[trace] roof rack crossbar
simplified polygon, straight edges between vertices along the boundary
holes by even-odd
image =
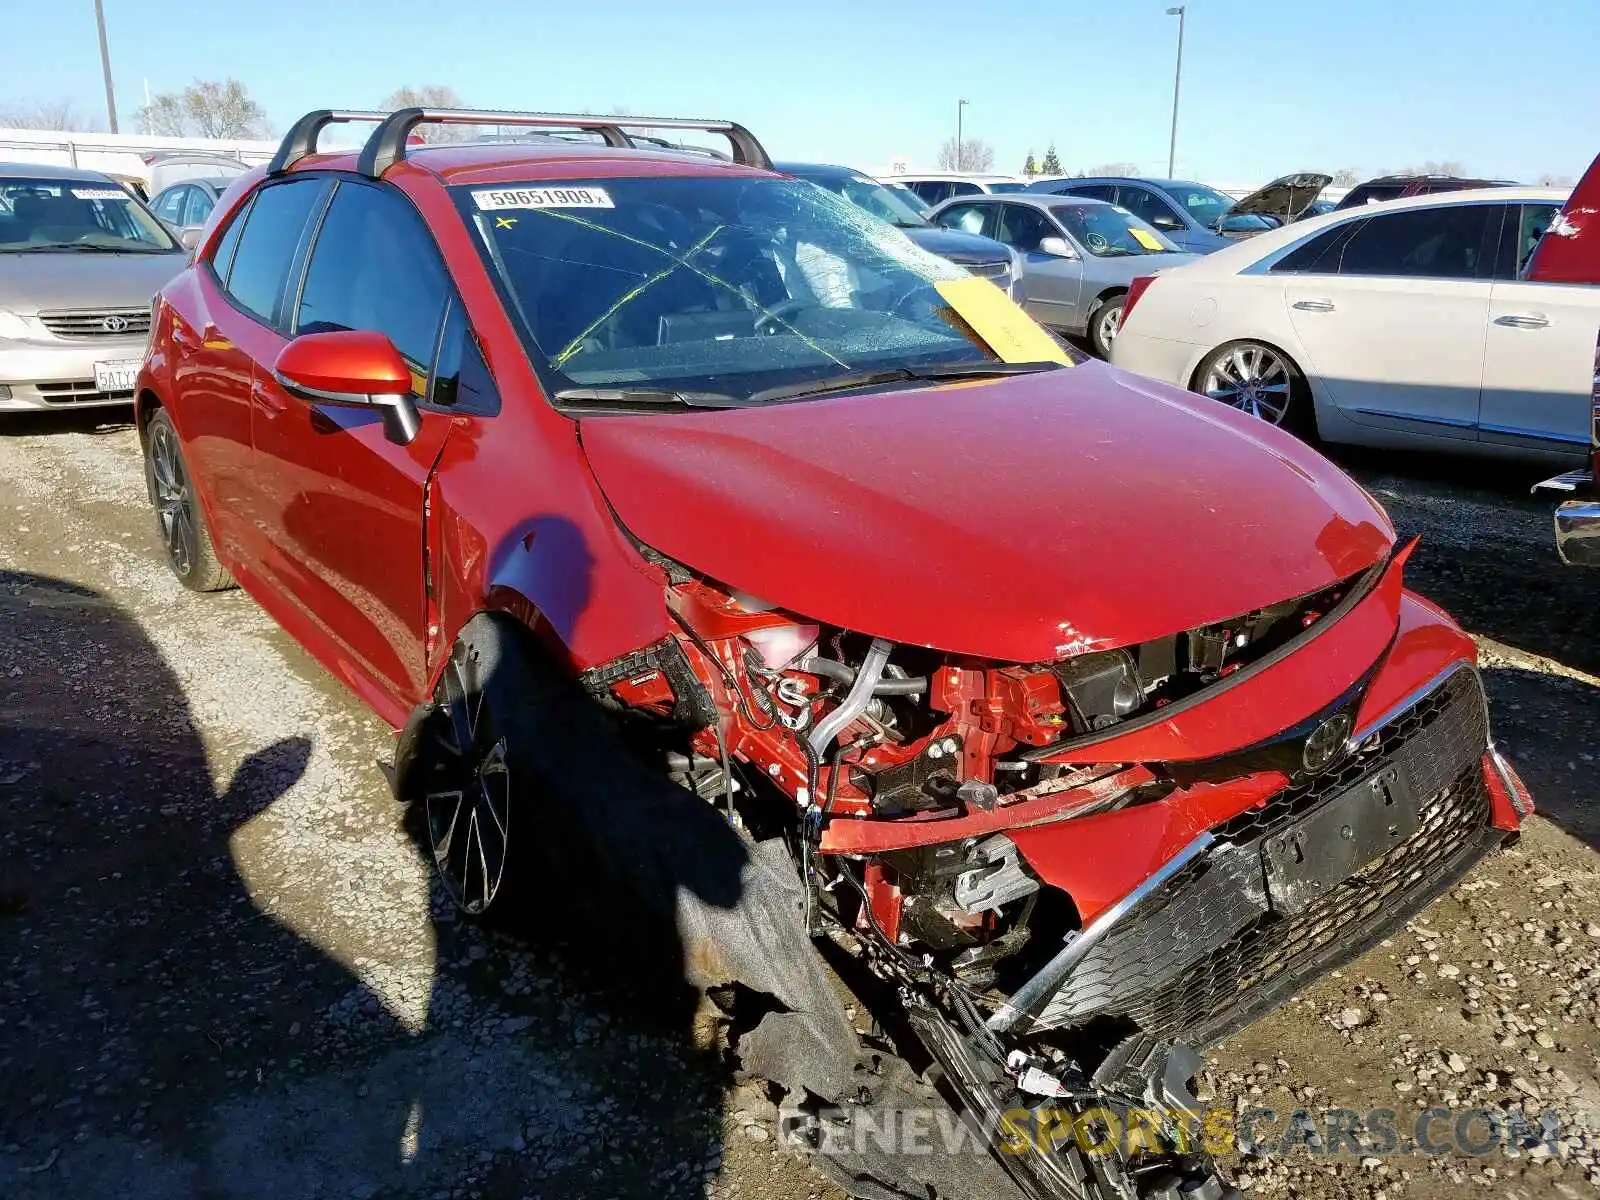
[[[757,139],[743,126],[730,121],[648,117],[512,112],[489,110],[404,108],[387,115],[369,138],[360,155],[357,169],[370,177],[380,178],[393,164],[405,158],[408,137],[416,125],[425,123],[463,125],[518,126],[585,130],[598,133],[610,147],[622,149],[635,147],[623,128],[696,130],[723,134],[731,143],[734,162],[762,169],[772,170],[771,160]]]
[[[301,159],[316,152],[319,136],[326,126],[333,123],[360,122],[383,122],[390,114],[379,111],[319,109],[307,113],[296,121],[284,137],[268,168],[269,174],[280,174]]]

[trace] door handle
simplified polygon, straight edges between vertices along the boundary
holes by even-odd
[[[1517,313],[1501,315],[1493,320],[1496,325],[1514,328],[1529,329],[1546,328],[1549,324],[1549,320],[1545,315],[1538,313]]]
[[[264,418],[273,419],[285,412],[289,405],[269,388],[264,386],[259,381],[252,383],[251,394],[254,405],[261,411]]]
[[[1336,310],[1333,302],[1323,299],[1308,299],[1293,302],[1291,306],[1297,310],[1315,312],[1331,312]]]

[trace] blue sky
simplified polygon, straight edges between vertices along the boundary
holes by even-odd
[[[966,130],[995,147],[997,170],[1014,171],[1053,140],[1068,171],[1123,160],[1151,173],[1165,168],[1177,19],[1164,14],[1171,0],[813,0],[783,5],[705,0],[610,0],[606,4],[421,0],[104,0],[120,111],[127,130],[144,92],[178,89],[197,78],[238,77],[262,105],[279,132],[308,107],[373,105],[399,84],[446,83],[478,107],[729,117],[749,125],[777,158],[831,160],[874,170],[895,157],[932,167],[940,142],[953,134],[957,99],[967,98]],[[1578,176],[1600,149],[1600,2],[1545,0],[1528,7],[1495,0],[1339,0],[1275,4],[1254,0],[1189,0],[1177,173],[1222,182],[1258,182],[1289,170],[1353,168],[1367,175],[1428,160],[1461,162],[1470,172],[1533,181],[1543,173]],[[92,0],[0,0],[9,48],[0,104],[69,99],[85,112],[103,113]]]

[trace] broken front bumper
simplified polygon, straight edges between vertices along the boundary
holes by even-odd
[[[1554,515],[1555,539],[1559,557],[1566,565],[1600,567],[1600,492],[1597,488],[1594,473],[1590,471],[1576,471],[1552,478],[1535,486],[1534,492],[1554,492],[1576,497],[1559,503]]]
[[[1459,662],[1411,705],[1356,738],[1342,763],[1201,834],[1146,887],[1087,927],[989,1022],[993,1029],[1021,1033],[1117,1017],[1160,1039],[1204,1047],[1255,1019],[1316,977],[1357,956],[1427,905],[1508,834],[1494,811],[1496,794],[1522,799],[1520,786],[1505,784],[1491,755],[1484,698],[1475,670]]]

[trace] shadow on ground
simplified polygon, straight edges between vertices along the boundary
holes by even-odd
[[[698,1196],[721,1154],[721,1068],[691,1046],[681,1005],[668,1010],[620,990],[585,992],[545,950],[457,922],[435,894],[420,929],[408,929],[369,897],[367,918],[396,940],[395,962],[410,961],[410,976],[384,982],[385,963],[342,960],[312,912],[286,915],[271,904],[290,867],[259,861],[241,875],[241,850],[274,821],[273,808],[306,783],[313,743],[293,736],[246,755],[230,780],[212,781],[211,761],[174,675],[136,622],[101,595],[58,579],[0,571],[0,1010],[0,1193],[7,1196],[248,1197],[440,1194]],[[362,903],[362,831],[350,832],[351,843],[325,842],[328,924]],[[403,837],[390,802],[370,822],[390,845]],[[410,980],[421,991],[416,1011],[395,1002]]]

